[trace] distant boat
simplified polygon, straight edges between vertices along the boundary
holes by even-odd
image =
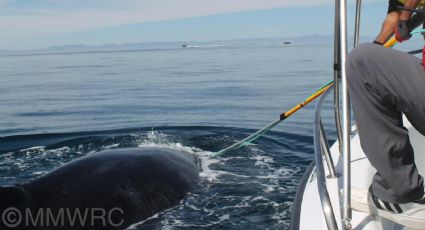
[[[220,45],[210,44],[194,45],[190,45],[185,43],[185,44],[182,45],[183,48],[212,48],[223,47],[226,45]]]
[[[288,41],[284,41],[283,44],[284,45],[289,45],[293,43],[292,41],[286,40]]]

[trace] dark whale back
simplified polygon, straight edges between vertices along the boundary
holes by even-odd
[[[30,194],[26,191],[25,191],[23,187],[19,186],[6,186],[4,187],[0,187],[0,211],[1,211],[7,208],[12,207],[19,208],[28,207],[31,202],[30,199]]]
[[[2,203],[8,199],[8,203],[25,204],[29,207],[36,208],[50,208],[55,211],[64,208],[77,208],[81,209],[90,208],[109,210],[118,208],[124,212],[115,212],[114,218],[118,220],[123,219],[123,224],[119,229],[147,218],[158,212],[178,204],[199,179],[199,166],[196,158],[189,154],[173,150],[158,148],[128,148],[95,153],[78,159],[62,166],[37,179],[25,184],[7,188],[0,188],[0,194],[6,194],[7,198],[0,197]],[[102,229],[115,229],[111,226]],[[85,229],[96,229],[91,226]],[[18,190],[17,195],[11,195]]]

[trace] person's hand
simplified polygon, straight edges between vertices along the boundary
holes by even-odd
[[[408,25],[409,21],[405,20],[400,20],[398,24],[395,29],[395,37],[398,42],[402,42],[406,40],[410,39],[411,35],[410,32],[411,32]]]

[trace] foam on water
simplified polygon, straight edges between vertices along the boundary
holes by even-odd
[[[178,142],[172,142],[171,140],[172,138],[168,135],[158,131],[152,130],[142,135],[138,136],[139,142],[138,147],[152,147],[165,148],[185,152],[189,153],[195,156],[200,160],[201,166],[201,170],[200,176],[208,181],[212,181],[220,175],[224,173],[214,170],[210,170],[209,165],[219,163],[219,159],[214,159],[209,157],[214,153],[212,152],[203,150],[199,148],[194,147],[186,146]]]
[[[194,155],[200,155],[203,151],[200,149],[194,147],[184,146],[181,143],[177,142],[171,142],[169,136],[161,132],[152,129],[152,130],[138,137],[139,139],[138,143],[139,142],[138,146],[141,147],[153,147],[166,148],[190,153]],[[204,153],[208,154],[207,152]]]

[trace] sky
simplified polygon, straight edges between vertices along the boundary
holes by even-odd
[[[0,0],[0,49],[18,49],[41,48],[50,46],[78,44],[97,45],[116,43],[187,41],[199,41],[275,37],[293,37],[313,34],[328,35],[333,35],[334,5],[334,0],[172,0]],[[388,1],[380,0],[363,0],[361,34],[372,37],[378,33],[382,22],[385,17]],[[348,7],[351,22],[354,14],[354,0],[349,0]]]

